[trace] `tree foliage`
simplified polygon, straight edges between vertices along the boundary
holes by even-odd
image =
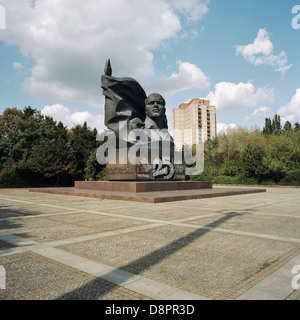
[[[189,177],[194,180],[210,180],[216,183],[260,184],[283,184],[300,185],[300,125],[296,122],[294,126],[287,120],[282,128],[280,116],[276,115],[272,118],[265,118],[265,125],[262,131],[258,129],[252,130],[241,128],[231,131],[226,134],[220,134],[215,139],[205,142],[205,161],[204,172],[199,177]]]
[[[7,108],[0,116],[0,187],[17,187],[38,186],[73,185],[75,180],[96,180],[105,179],[105,167],[100,165],[96,159],[96,152],[101,143],[96,141],[97,130],[88,128],[87,123],[69,129],[62,124],[28,106],[21,110],[14,108]],[[282,128],[280,116],[276,115],[272,118],[266,118],[264,127],[262,131],[258,129],[248,130],[244,128],[238,128],[227,133],[218,135],[215,139],[206,141],[204,147],[204,170],[202,175],[187,177],[187,179],[211,181],[215,183],[264,184],[281,184],[300,185],[300,126],[297,121],[294,126],[287,120]]]
[[[82,126],[78,125],[69,130],[60,122],[54,121],[52,117],[44,116],[39,112],[30,107],[25,107],[23,111],[15,108],[11,109],[6,109],[0,117],[0,186],[24,186],[47,185],[73,185],[74,180],[81,180],[85,179],[85,167],[90,156],[96,149],[99,144],[96,140],[97,130],[91,130],[86,123]],[[101,165],[100,167],[93,163],[97,171],[101,169]]]

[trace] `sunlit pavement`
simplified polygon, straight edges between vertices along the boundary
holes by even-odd
[[[6,272],[1,274],[5,289],[0,287],[0,299],[20,300],[46,299],[115,300],[179,300],[234,299],[300,300],[300,292],[298,288],[300,269],[300,188],[270,188],[264,193],[154,204],[150,204],[39,193],[29,193],[27,189],[0,189],[0,264]]]

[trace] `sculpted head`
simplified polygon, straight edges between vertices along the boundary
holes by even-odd
[[[158,119],[163,119],[165,114],[165,101],[163,97],[159,94],[157,93],[153,93],[149,95],[145,101],[145,111],[147,116],[155,121],[160,120]]]

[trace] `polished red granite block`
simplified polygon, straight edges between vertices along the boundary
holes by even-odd
[[[135,192],[133,193],[142,192],[147,192],[170,191],[190,190],[205,189],[212,189],[212,182],[190,181],[148,181],[144,182],[134,181],[75,181],[75,189],[86,190],[112,191],[123,192]]]

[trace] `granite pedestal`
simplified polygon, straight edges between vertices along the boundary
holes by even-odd
[[[40,192],[65,195],[88,197],[103,199],[141,202],[150,203],[158,203],[178,201],[225,196],[255,193],[266,192],[266,189],[258,188],[244,188],[240,187],[230,188],[213,188],[211,182],[179,181],[95,181],[76,181],[74,188],[43,188],[29,189],[30,192]]]

